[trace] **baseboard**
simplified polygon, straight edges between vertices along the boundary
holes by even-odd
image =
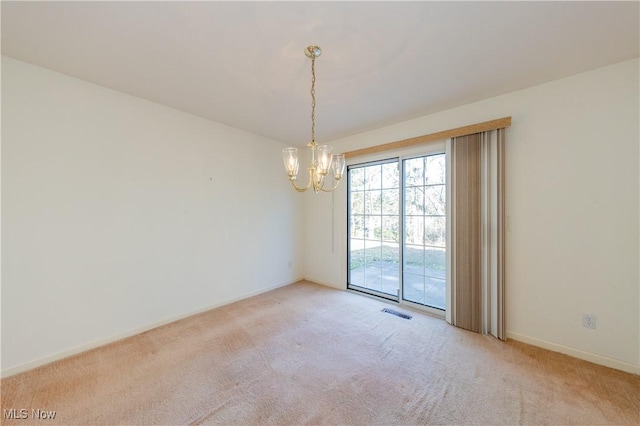
[[[346,285],[342,285],[342,286],[331,283],[330,283],[310,277],[305,277],[304,280],[318,284],[337,289],[342,290],[346,290]]]
[[[118,341],[176,321],[251,297],[303,280],[309,281],[337,289],[344,290],[344,286],[339,286],[309,277],[292,279],[291,281],[246,293],[236,297],[224,300],[210,306],[136,328],[131,331],[81,345],[58,353],[21,364],[1,371],[0,377],[4,378],[30,370],[86,351]],[[635,374],[640,376],[640,366],[596,354],[516,333],[507,332],[507,338],[571,356],[600,365]]]
[[[184,314],[148,324],[123,333],[75,347],[55,354],[24,363],[14,367],[9,368],[0,372],[0,377],[4,378],[30,370],[53,362],[97,348],[150,330],[185,318],[195,315],[254,296],[303,280],[303,278],[297,278],[292,281],[268,287],[243,294],[239,296],[224,300],[210,306],[189,312]]]
[[[635,374],[640,376],[640,365],[636,365],[629,363],[604,356],[588,352],[558,344],[516,333],[507,332],[507,338],[560,353],[600,365]]]

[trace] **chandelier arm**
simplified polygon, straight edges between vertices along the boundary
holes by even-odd
[[[299,192],[304,192],[308,190],[311,186],[313,182],[313,169],[309,167],[309,180],[306,186],[302,187],[298,187],[295,183],[295,178],[290,179],[290,181],[293,187]]]
[[[296,185],[294,180],[291,180],[291,183],[295,190],[300,193],[305,192],[309,189],[309,186],[302,188],[301,188]]]

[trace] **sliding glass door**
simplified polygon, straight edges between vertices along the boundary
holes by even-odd
[[[444,310],[446,289],[446,183],[445,154],[439,154],[403,160],[404,181],[404,216],[403,275],[403,299],[418,304]]]
[[[348,252],[348,288],[361,291],[401,302],[413,303],[441,310],[445,309],[446,249],[446,178],[444,153],[412,158],[396,158],[378,162],[353,165],[348,168],[348,209],[349,223]]]
[[[400,195],[398,159],[350,167],[348,172],[349,212],[349,286],[386,297],[397,299],[399,294],[400,273],[399,269],[400,255]]]

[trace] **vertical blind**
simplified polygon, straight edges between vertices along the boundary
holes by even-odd
[[[451,168],[451,255],[449,277],[451,285],[450,318],[453,325],[475,332],[491,334],[501,339],[505,339],[504,314],[504,162],[504,128],[491,131],[451,138],[449,151]]]

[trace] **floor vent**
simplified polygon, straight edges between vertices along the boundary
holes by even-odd
[[[391,314],[404,319],[410,320],[412,317],[412,316],[407,314],[396,311],[391,309],[385,308],[382,311],[382,312]]]

